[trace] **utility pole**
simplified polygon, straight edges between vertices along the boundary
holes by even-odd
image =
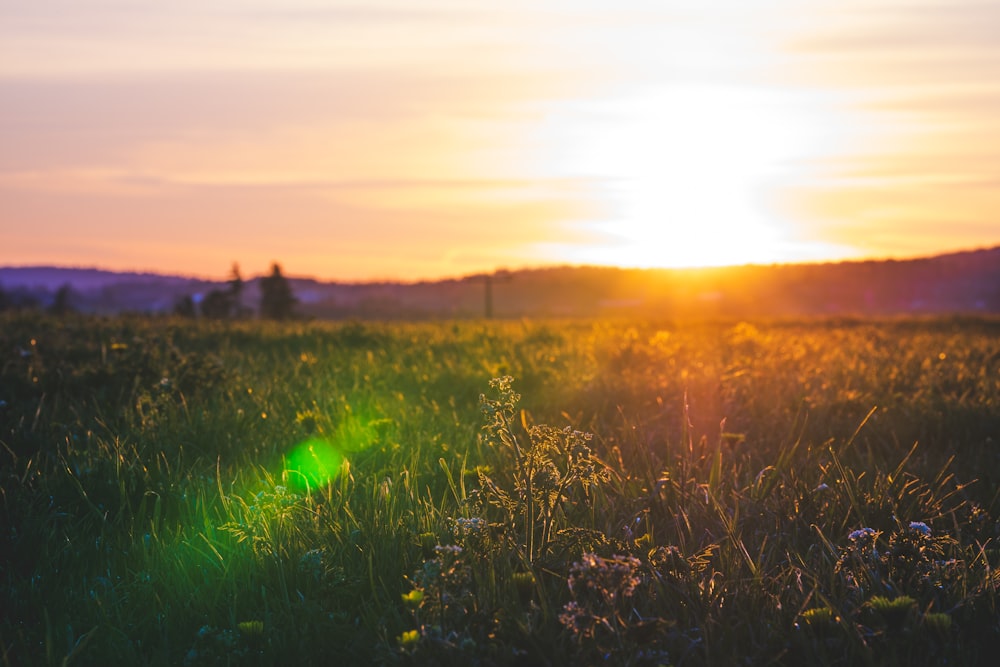
[[[511,274],[505,270],[496,271],[492,274],[485,274],[481,277],[484,283],[485,291],[485,319],[492,319],[494,314],[493,295],[493,286],[494,282],[507,282],[511,280]]]
[[[486,319],[492,319],[493,315],[493,292],[492,288],[493,282],[493,276],[488,274],[484,277],[485,291],[485,315]]]

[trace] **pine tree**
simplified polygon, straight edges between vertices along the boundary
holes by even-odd
[[[261,293],[260,316],[266,319],[283,320],[292,318],[295,305],[297,301],[286,278],[282,275],[280,265],[274,262],[271,275],[261,279],[260,285]]]

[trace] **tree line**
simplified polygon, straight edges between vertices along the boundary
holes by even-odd
[[[175,304],[174,313],[180,316],[193,318],[200,316],[209,319],[244,319],[252,316],[252,310],[245,305],[242,298],[245,285],[238,264],[234,263],[232,267],[230,277],[225,288],[211,291],[197,302],[191,294],[183,297]],[[295,318],[295,307],[298,302],[287,279],[283,274],[279,263],[273,263],[270,274],[261,278],[259,282],[260,293],[259,314],[261,319],[286,320]]]
[[[255,311],[245,303],[244,294],[245,284],[238,265],[234,262],[229,279],[223,288],[212,290],[203,295],[186,294],[176,301],[172,313],[177,316],[218,320],[252,318]],[[68,283],[58,288],[53,295],[21,288],[9,291],[0,286],[0,310],[45,310],[55,315],[67,315],[81,310],[87,311],[86,299]],[[296,308],[298,301],[278,263],[273,263],[270,274],[259,279],[260,298],[257,311],[261,319],[284,320],[297,318]]]

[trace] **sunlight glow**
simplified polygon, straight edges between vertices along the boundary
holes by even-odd
[[[0,264],[85,266],[220,278],[235,259],[252,275],[267,271],[276,259],[294,275],[341,281],[426,281],[561,263],[659,267],[917,257],[1000,244],[996,166],[1000,162],[999,3],[980,0],[710,0],[578,0],[574,2],[457,0],[346,2],[311,0],[176,0],[169,2],[37,0],[0,3],[0,239]]]
[[[796,169],[795,160],[809,155],[825,141],[822,119],[801,101],[767,89],[685,84],[662,89],[644,89],[604,102],[587,103],[583,122],[578,121],[560,149],[563,168],[577,170],[608,183],[601,192],[607,216],[588,223],[597,243],[573,251],[573,261],[630,266],[700,266],[799,260],[830,255],[831,247],[790,237],[791,225],[783,222],[769,208],[769,192],[786,172]]]

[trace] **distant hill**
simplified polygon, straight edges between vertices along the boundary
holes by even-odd
[[[674,318],[827,315],[886,315],[912,313],[1000,313],[1000,247],[918,259],[786,265],[751,265],[736,267],[695,269],[633,269],[564,266],[491,274],[492,309],[497,317],[570,317],[616,315]],[[70,305],[81,312],[115,314],[124,312],[169,313],[182,298],[191,296],[195,304],[212,290],[225,289],[226,283],[147,273],[119,273],[94,269],[50,267],[0,267],[1,302],[15,305],[45,307],[52,303],[58,290],[68,285]],[[411,319],[483,317],[486,307],[486,274],[457,279],[416,283],[342,283],[290,278],[301,315],[324,319]],[[259,278],[247,279],[242,299],[248,313],[254,311],[259,301]]]

